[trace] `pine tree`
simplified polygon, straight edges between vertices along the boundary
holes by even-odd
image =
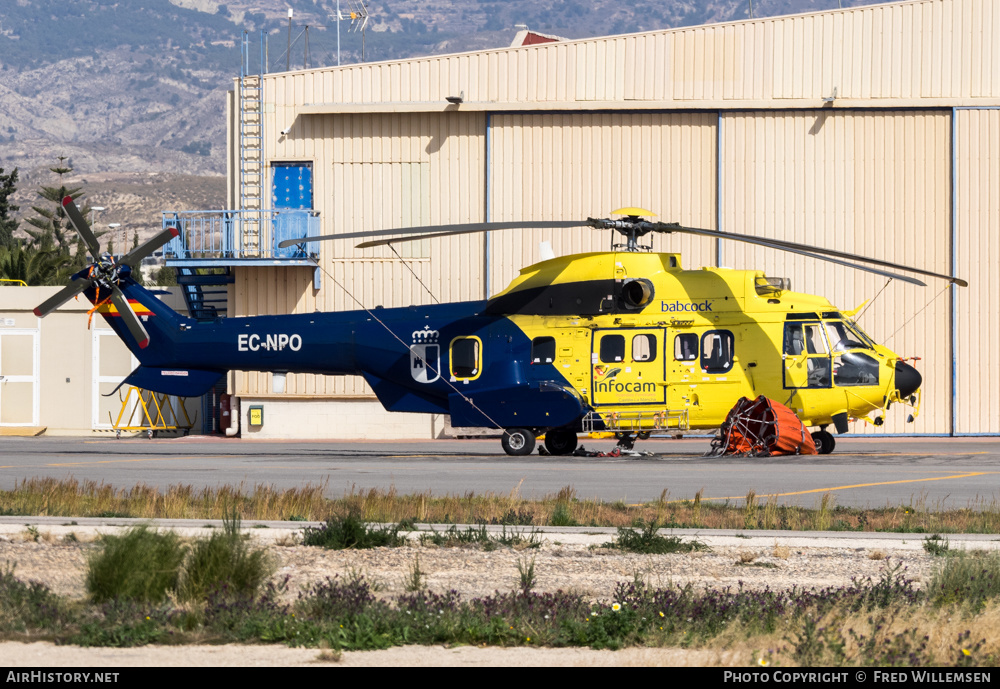
[[[75,200],[82,196],[81,188],[67,188],[62,181],[64,175],[72,172],[72,168],[65,165],[66,157],[60,156],[58,165],[49,169],[59,176],[59,187],[42,186],[37,195],[55,204],[55,209],[40,205],[31,207],[38,217],[29,218],[25,221],[35,229],[24,228],[30,237],[27,247],[36,253],[31,257],[39,262],[36,278],[46,282],[33,282],[28,284],[62,284],[90,262],[84,243],[70,223],[62,206],[62,199],[69,195]],[[86,217],[90,210],[89,205],[84,205],[80,212]]]
[[[18,180],[18,169],[14,168],[12,172],[4,175],[4,168],[0,166],[0,248],[11,249],[17,242],[14,237],[14,232],[17,228],[19,222],[10,215],[19,210],[19,206],[10,203],[9,199],[15,193]]]

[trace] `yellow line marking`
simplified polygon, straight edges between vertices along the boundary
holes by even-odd
[[[975,472],[949,476],[925,478],[848,485],[782,493],[760,493],[758,497],[769,497],[773,495],[778,497],[828,492],[856,488],[909,483],[948,480],[995,474],[1000,472]],[[740,500],[745,499],[746,495],[741,496],[701,498],[702,501],[709,500]],[[670,502],[684,502],[683,499]]]
[[[215,456],[207,455],[196,455],[198,456],[175,457],[166,456],[164,457],[154,457],[139,459],[123,459],[92,461],[59,463],[49,463],[40,466],[58,467],[96,465],[105,464],[146,462],[153,461],[168,461],[181,460],[204,459],[218,459],[225,458],[226,455]],[[0,467],[1,468],[27,468],[25,467]]]

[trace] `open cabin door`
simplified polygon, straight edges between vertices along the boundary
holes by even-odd
[[[784,323],[782,358],[783,362],[783,388],[788,389],[815,388],[829,388],[832,382],[831,369],[831,357],[823,326],[819,321],[795,321]]]

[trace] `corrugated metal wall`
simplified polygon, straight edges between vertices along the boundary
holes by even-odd
[[[938,280],[921,289],[884,279],[739,244],[723,247],[721,264],[791,277],[796,290],[823,294],[845,310],[873,298],[860,323],[875,337],[903,355],[924,357],[917,365],[925,376],[923,411],[915,425],[903,424],[904,410],[893,410],[884,432],[1000,432],[1000,404],[992,398],[1000,383],[1000,364],[979,360],[1000,335],[995,266],[1000,264],[997,241],[1000,120],[996,110],[958,110],[953,164],[951,107],[1000,104],[1000,5],[994,0],[922,0],[845,10],[457,55],[270,75],[265,80],[265,148],[268,161],[312,160],[324,234],[437,223],[603,216],[619,206],[636,205],[655,211],[665,221],[732,230],[813,243],[949,273],[953,269],[973,286],[956,292],[956,410],[952,410],[951,295]],[[330,242],[323,248],[323,267],[367,306],[423,303],[431,299],[405,267],[403,259],[441,300],[474,299],[501,290],[520,268],[538,259],[538,241],[550,240],[557,254],[608,248],[607,235],[585,229],[561,233],[520,231],[425,242],[399,249],[402,260],[383,248],[358,252],[347,242]],[[356,309],[355,301],[328,276],[315,294],[308,270],[255,268],[238,271],[234,313]],[[290,394],[348,396],[369,394],[360,380],[297,376],[287,384]],[[715,245],[702,240],[656,237],[655,250],[681,252],[688,267],[715,263]],[[239,394],[268,394],[268,377],[254,374],[240,378]],[[462,91],[466,100],[457,110],[443,100]]]
[[[612,210],[633,205],[655,212],[661,220],[709,228],[715,227],[716,127],[718,116],[714,113],[609,113],[601,114],[500,115],[490,118],[490,221],[606,218]],[[550,241],[557,255],[610,249],[611,233],[583,227],[567,230],[511,231],[490,233],[491,294],[503,289],[521,268],[539,260],[539,242]],[[683,260],[690,266],[714,263],[714,245],[708,240],[690,237],[648,238],[656,250],[684,252]]]
[[[480,221],[484,219],[485,117],[479,113],[444,113],[440,114],[332,115],[303,118],[299,126],[279,143],[268,160],[314,162],[314,208],[319,211],[324,235],[419,225]],[[483,298],[484,290],[483,264],[484,240],[479,234],[398,245],[396,254],[388,247],[360,250],[353,248],[357,241],[329,241],[322,246],[323,288],[317,292],[312,287],[312,271],[306,268],[252,268],[238,270],[235,291],[236,313],[249,315],[314,311],[340,311],[380,305],[388,307]],[[287,395],[354,396],[372,394],[360,377],[297,375],[286,380]],[[237,395],[268,395],[271,389],[270,374],[244,372],[236,377]],[[280,84],[290,88],[292,80],[276,80]]]
[[[722,229],[820,246],[945,273],[950,272],[950,111],[856,112],[838,111],[759,111],[725,115],[723,119],[722,154]],[[825,262],[734,242],[723,242],[722,264],[734,268],[763,268],[771,275],[791,278],[794,290],[826,296],[841,309],[853,309],[867,299],[872,301],[858,321],[874,338],[902,355],[922,357],[917,366],[924,377],[922,412],[915,424],[902,424],[907,414],[901,406],[889,412],[884,432],[949,432],[950,422],[950,313],[945,281],[928,279],[926,288],[887,279]]]
[[[438,102],[464,91],[467,105],[487,102],[496,110],[506,103],[548,104],[549,109],[561,102],[606,102],[620,108],[647,102],[690,101],[707,108],[735,101],[818,100],[837,92],[838,99],[1000,98],[1000,5],[993,0],[923,0],[741,22],[556,43],[527,47],[292,73],[278,78],[290,81],[285,98],[277,100],[279,119],[285,119],[279,108],[296,104],[419,103]]]
[[[956,431],[960,433],[1000,433],[1000,357],[997,352],[1000,341],[1000,109],[985,110],[960,110],[956,112],[956,270],[971,283],[969,288],[956,290],[956,332],[957,376]]]

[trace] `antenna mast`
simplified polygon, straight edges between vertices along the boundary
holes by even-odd
[[[359,0],[357,3],[353,0],[348,0],[351,10],[345,12],[341,11],[340,0],[337,0],[337,15],[331,15],[334,20],[337,21],[337,65],[341,65],[340,52],[340,26],[343,21],[350,21],[349,31],[353,30],[362,32],[362,60],[365,60],[365,47],[366,27],[370,15],[366,4],[364,0]]]

